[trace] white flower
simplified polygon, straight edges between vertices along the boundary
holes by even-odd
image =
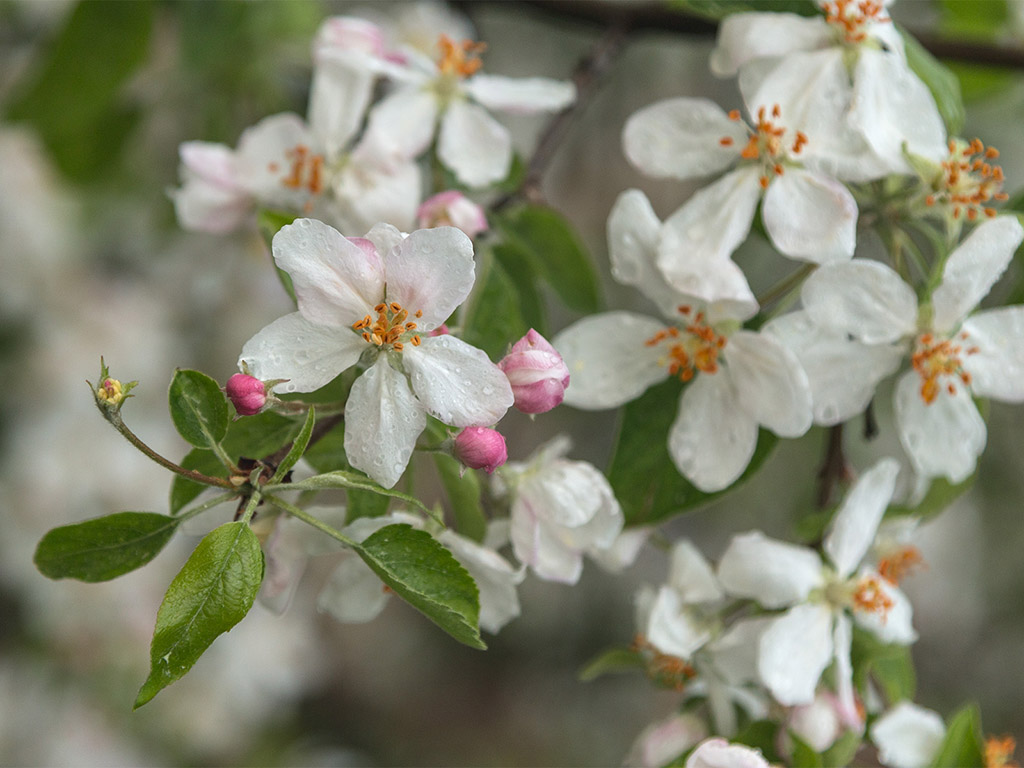
[[[936,712],[921,707],[909,701],[902,701],[877,719],[870,728],[870,738],[879,749],[879,762],[891,768],[923,768],[932,764],[944,740],[946,729],[942,719]]]
[[[441,57],[437,62],[409,50],[405,70],[394,77],[400,81],[396,90],[371,109],[365,140],[385,153],[415,158],[431,145],[438,122],[437,154],[442,163],[454,172],[459,181],[471,187],[483,187],[505,178],[509,171],[512,155],[511,139],[508,130],[490,116],[488,109],[522,113],[559,111],[575,100],[575,88],[572,83],[542,78],[517,79],[476,73],[481,64],[477,56],[483,47],[465,40],[460,45],[442,34],[440,41]]]
[[[674,714],[664,719],[650,724],[641,733],[634,742],[629,752],[623,761],[623,765],[632,768],[659,768],[670,763],[698,743],[707,736],[707,727],[700,719],[691,714]]]
[[[912,366],[898,381],[895,392],[896,421],[900,439],[916,471],[924,477],[944,476],[956,484],[970,476],[986,443],[986,427],[971,397],[987,397],[1010,402],[1024,401],[1024,307],[1016,306],[971,313],[1004,271],[1024,236],[1024,230],[1014,216],[1000,216],[980,224],[947,258],[940,284],[920,308],[913,290],[887,265],[865,260],[822,266],[805,283],[801,295],[807,314],[821,330],[819,348],[798,351],[819,391],[829,390],[834,423],[849,417],[865,404],[874,385],[892,365],[892,351],[879,351],[877,345],[897,345],[903,356],[909,354]],[[846,378],[828,374],[823,360],[834,339],[848,335],[856,344],[847,345]],[[861,376],[856,369],[858,358],[865,361]],[[820,384],[821,375],[830,376],[827,387]],[[865,353],[864,345],[875,347]]]
[[[468,294],[474,280],[473,244],[461,231],[450,227],[419,230],[405,237],[391,226],[377,226],[363,239],[348,240],[328,225],[307,218],[280,229],[272,244],[276,265],[291,275],[299,310],[272,323],[245,343],[238,363],[261,380],[287,379],[275,389],[279,392],[312,392],[361,360],[367,367],[351,388],[345,411],[345,451],[352,466],[365,472],[384,487],[392,487],[404,471],[429,414],[449,425],[459,427],[493,425],[514,402],[507,378],[482,351],[450,335],[431,337],[426,333],[442,324]]]
[[[814,550],[773,540],[756,531],[734,537],[719,563],[718,578],[728,594],[754,599],[767,609],[787,608],[760,636],[758,670],[762,681],[779,703],[787,705],[811,704],[821,674],[834,658],[836,666],[836,691],[843,719],[851,725],[859,722],[853,694],[850,655],[852,629],[850,617],[887,643],[909,644],[917,637],[911,625],[911,607],[902,592],[871,568],[860,566],[892,496],[899,465],[894,459],[883,459],[857,481],[839,508],[824,543],[825,561]]]
[[[756,313],[757,306],[739,270],[730,260],[709,264],[709,280],[732,285],[730,300],[703,305],[669,287],[654,266],[654,248],[659,224],[644,195],[634,190],[621,195],[608,222],[614,276],[622,282],[636,285],[666,316],[669,323],[630,312],[619,311],[590,316],[565,329],[553,342],[569,367],[573,384],[566,391],[565,403],[579,408],[598,409],[616,407],[636,398],[652,385],[672,375],[690,383],[683,392],[668,439],[670,453],[678,470],[703,492],[727,488],[742,474],[754,453],[760,424],[781,436],[800,436],[811,424],[811,397],[807,378],[794,355],[770,336],[741,329],[741,322]]]
[[[741,121],[738,110],[728,114],[706,99],[676,98],[655,103],[631,115],[622,134],[625,153],[631,162],[649,176],[683,179],[704,176],[735,168],[693,195],[691,199],[665,221],[658,242],[658,264],[671,286],[709,301],[720,298],[704,280],[705,264],[727,259],[746,238],[759,203],[763,200],[762,215],[767,233],[774,246],[785,256],[818,263],[849,259],[854,253],[858,207],[850,192],[841,183],[802,164],[803,151],[813,145],[814,138],[779,125],[780,112],[777,106],[771,112],[764,106],[750,108],[757,118],[753,128]]]
[[[688,758],[685,764],[685,768],[769,768],[769,764],[760,751],[750,747],[738,744],[732,744],[721,738],[711,738],[701,743]]]
[[[912,153],[939,161],[945,151],[945,128],[929,90],[907,65],[902,41],[883,3],[859,3],[852,0],[819,1],[825,17],[808,18],[786,13],[740,13],[726,17],[719,29],[718,44],[711,57],[712,71],[725,77],[739,73],[739,86],[748,104],[779,104],[787,119],[818,141],[814,153],[820,168],[844,180],[861,181],[910,170],[903,156],[904,143]]]
[[[569,447],[567,440],[557,439],[540,449],[526,462],[508,463],[495,474],[499,485],[511,495],[510,536],[516,558],[543,579],[574,584],[581,576],[583,555],[610,549],[615,545],[624,524],[622,511],[605,476],[590,463],[563,458]]]

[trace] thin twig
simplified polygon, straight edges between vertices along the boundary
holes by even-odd
[[[849,479],[851,472],[844,455],[842,441],[843,425],[839,424],[830,428],[828,438],[825,457],[817,476],[819,482],[816,501],[818,509],[826,509],[829,505],[833,496],[834,489],[839,482]]]

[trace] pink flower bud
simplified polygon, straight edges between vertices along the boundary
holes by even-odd
[[[225,389],[225,393],[234,406],[238,414],[244,416],[259,414],[267,400],[264,382],[254,377],[240,373],[231,376],[227,382]]]
[[[454,453],[461,463],[467,467],[477,469],[483,469],[489,474],[507,461],[507,451],[504,437],[495,429],[480,427],[468,427],[461,431],[454,441]]]
[[[535,414],[551,410],[563,401],[565,389],[569,386],[569,371],[562,357],[539,333],[531,329],[525,336],[513,345],[509,353],[498,364],[510,382],[514,396],[514,406],[524,413]]]
[[[314,58],[318,61],[323,58],[335,55],[355,52],[379,57],[384,55],[384,42],[382,30],[373,23],[357,17],[335,16],[324,21],[318,31],[313,44]]]
[[[440,226],[453,226],[461,230],[472,239],[489,228],[483,208],[466,197],[459,191],[451,190],[436,194],[422,203],[417,210],[418,225],[422,228],[428,228]]]

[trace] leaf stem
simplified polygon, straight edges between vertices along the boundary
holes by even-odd
[[[320,520],[301,509],[271,494],[266,494],[265,499],[279,508],[286,513],[315,528],[345,545],[355,549],[359,549],[359,544]]]

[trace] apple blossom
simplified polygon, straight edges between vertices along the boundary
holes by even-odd
[[[721,738],[712,738],[704,741],[690,754],[685,764],[685,768],[769,768],[769,764],[759,750],[740,744],[732,744]]]
[[[352,466],[365,472],[386,488],[392,487],[404,471],[429,414],[452,427],[480,426],[496,423],[514,400],[507,379],[483,352],[450,335],[434,337],[425,335],[443,322],[467,296],[474,280],[473,243],[459,230],[447,227],[416,231],[406,237],[389,225],[374,227],[361,244],[347,239],[328,225],[309,219],[300,219],[277,232],[272,245],[277,266],[291,275],[299,309],[264,328],[244,345],[238,364],[260,379],[287,379],[278,387],[281,392],[312,392],[361,361],[365,369],[352,386],[345,410],[345,451]]]
[[[650,724],[640,733],[623,761],[623,765],[632,768],[660,768],[670,763],[707,737],[707,727],[699,718],[691,714],[674,714],[664,719]]]
[[[871,739],[878,748],[880,763],[891,768],[924,768],[932,764],[942,744],[946,731],[942,718],[936,713],[908,701],[901,701],[874,721],[869,731]]]
[[[455,437],[453,450],[456,457],[461,463],[467,467],[475,469],[484,469],[488,475],[507,461],[507,451],[504,437],[497,430],[483,427],[466,427]]]
[[[498,364],[509,380],[515,399],[515,407],[524,413],[535,414],[547,412],[563,402],[565,390],[569,386],[570,374],[564,361],[555,348],[535,330],[530,329],[525,336],[513,344],[509,352]]]
[[[243,373],[236,373],[229,378],[225,387],[225,393],[239,415],[245,416],[258,414],[263,408],[267,401],[266,388],[263,381]]]
[[[460,229],[473,239],[489,228],[484,209],[457,190],[448,190],[434,195],[423,202],[417,210],[418,225],[422,228],[441,226],[454,226]]]

